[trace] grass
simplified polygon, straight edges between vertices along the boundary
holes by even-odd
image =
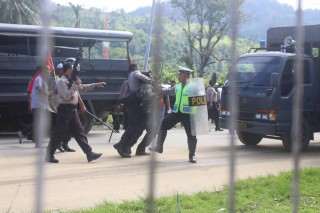
[[[236,212],[243,213],[251,212],[260,213],[282,213],[292,212],[291,206],[292,180],[292,174],[289,172],[283,172],[276,176],[271,175],[264,177],[251,178],[244,180],[236,181]],[[178,212],[187,213],[215,213],[228,212],[228,208],[227,201],[228,187],[225,185],[221,191],[209,192],[202,192],[192,195],[180,195],[169,197],[161,197],[155,201],[155,212],[168,213],[174,213]],[[299,212],[304,213],[320,212],[320,186],[319,182],[320,172],[320,168],[307,168],[300,171],[300,197]],[[115,203],[105,202],[91,209],[72,211],[74,213],[103,213],[107,212],[118,213],[123,213],[146,212],[146,200],[142,199],[136,201],[124,201],[120,203]]]

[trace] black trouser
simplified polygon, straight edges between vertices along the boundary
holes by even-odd
[[[216,130],[220,129],[219,123],[219,119],[220,115],[218,103],[214,102],[213,101],[212,112],[212,117],[215,123],[216,128],[215,128]]]
[[[133,142],[133,144],[134,144],[142,134],[145,128],[145,123],[144,114],[142,113],[140,105],[138,101],[134,103],[126,106],[125,109],[127,113],[129,120],[129,124],[121,138],[121,142],[123,143],[124,150],[127,150],[131,148]]]
[[[158,145],[162,146],[165,140],[167,132],[167,130],[169,130],[173,127],[179,122],[181,122],[184,128],[189,141],[197,141],[196,136],[193,136],[191,133],[191,129],[190,116],[189,114],[181,113],[180,112],[176,113],[172,112],[162,120],[160,128],[158,135],[157,145]]]
[[[128,115],[127,109],[126,108],[128,107],[124,106],[123,119],[123,129],[127,129],[127,127],[128,127],[130,123],[130,119]]]
[[[72,134],[69,132],[67,132],[64,137],[62,141],[62,146],[68,146],[68,144],[72,137]]]
[[[56,126],[55,130],[50,139],[49,145],[47,148],[47,153],[49,156],[53,156],[56,150],[61,144],[61,142],[69,131],[71,133],[81,148],[84,153],[88,153],[88,152],[92,151],[92,149],[88,143],[87,137],[85,136],[83,128],[78,114],[77,107],[76,105],[68,104],[61,104],[58,106],[57,113],[57,117]]]
[[[145,123],[144,121],[146,133],[143,139],[139,144],[137,148],[137,151],[140,152],[145,152],[146,147],[149,146],[155,136],[156,136],[159,129],[160,117],[158,111],[154,114],[156,114],[155,118],[151,117],[154,116],[150,113],[146,113],[144,117],[145,119]],[[132,145],[133,147],[133,144]]]
[[[207,104],[208,114],[208,120],[212,119],[211,120],[211,123],[214,119],[213,114],[214,102],[211,103],[213,103],[212,107],[210,107],[210,103],[208,100]]]
[[[33,138],[36,125],[34,122],[37,120],[36,117],[37,116],[39,116],[41,114],[40,111],[43,111],[50,114],[50,121],[52,121],[51,126],[53,126],[55,125],[54,118],[55,113],[50,112],[44,109],[39,108],[35,108],[33,109],[32,110],[32,124],[30,124],[25,128],[22,130],[21,131],[23,135],[23,136],[27,136],[27,139],[30,140],[34,141],[34,138]],[[46,136],[48,133],[49,132],[46,132]]]
[[[113,129],[118,131],[120,128],[120,119],[119,112],[114,112],[112,113],[113,123]]]

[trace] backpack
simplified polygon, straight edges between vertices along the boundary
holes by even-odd
[[[120,89],[120,96],[119,101],[125,105],[130,105],[136,103],[141,102],[141,96],[139,91],[137,92],[132,92],[130,89],[129,85],[128,80],[125,80],[122,85]]]

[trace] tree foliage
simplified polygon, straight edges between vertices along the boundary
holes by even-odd
[[[149,63],[149,69],[153,69],[155,60],[160,63],[161,75],[161,79],[163,83],[168,83],[171,78],[177,80],[177,69],[178,65],[186,66],[198,71],[203,68],[201,75],[207,83],[212,73],[216,73],[218,83],[222,83],[230,67],[229,57],[230,59],[231,44],[227,31],[223,31],[219,41],[215,43],[219,37],[214,35],[209,41],[209,39],[215,29],[221,29],[216,26],[224,26],[228,20],[228,0],[176,0],[174,1],[184,3],[186,14],[181,13],[184,11],[181,7],[173,6],[170,1],[162,1],[163,10],[160,19],[162,24],[159,33],[161,32],[161,40],[157,39],[154,32],[151,47],[151,55]],[[129,45],[131,57],[133,61],[143,67],[151,9],[150,7],[143,7],[139,8],[135,11],[127,13],[121,9],[107,13],[102,8],[82,8],[78,18],[81,19],[81,27],[93,29],[105,29],[106,23],[106,16],[109,15],[109,30],[118,30],[129,31],[133,33],[133,38]],[[256,41],[262,39],[266,39],[266,32],[268,28],[279,26],[287,26],[295,24],[294,14],[295,12],[293,8],[287,5],[282,5],[275,0],[246,0],[242,5],[241,9],[246,17],[246,21],[240,23],[238,47],[238,53],[245,53],[251,47],[258,45]],[[5,23],[40,24],[40,22],[31,22],[36,16],[39,21],[39,0],[0,0],[0,22]],[[66,6],[58,4],[53,4],[52,9],[54,10],[51,22],[52,26],[74,27],[77,20],[73,9],[70,5]],[[304,14],[304,24],[317,24],[320,17],[319,10],[307,10]],[[126,53],[120,48],[114,50],[113,55],[120,57]],[[208,56],[211,48],[214,48],[209,58]],[[205,53],[205,55],[201,58],[199,53]],[[188,41],[187,32],[191,36]],[[100,49],[97,49],[97,54],[100,54]]]
[[[182,26],[184,32],[189,46],[187,54],[182,58],[191,69],[196,69],[200,77],[204,76],[205,68],[214,63],[218,58],[218,52],[214,49],[219,42],[228,32],[230,24],[229,0],[223,0],[171,0],[173,7],[179,8],[182,16],[185,20]],[[195,63],[198,67],[193,67]]]
[[[40,5],[39,0],[0,0],[0,22],[2,23],[19,24],[29,24],[37,25],[40,23],[39,10],[40,9],[38,9]]]

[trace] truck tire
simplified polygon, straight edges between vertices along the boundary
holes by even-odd
[[[300,151],[305,151],[307,148],[310,142],[311,136],[311,128],[308,121],[307,120],[303,120],[302,126],[300,130],[300,134],[302,138],[302,143],[300,149]],[[281,137],[282,141],[282,143],[286,151],[291,152],[292,150],[292,145],[291,132],[288,132],[288,133],[284,135]]]
[[[79,114],[80,120],[84,129],[85,136],[86,135],[87,135],[91,129],[92,127],[92,120],[93,120],[91,116],[87,113],[79,112]]]
[[[262,140],[263,136],[263,135],[254,134],[252,133],[248,133],[237,131],[237,134],[239,139],[244,145],[251,146],[255,146]]]

